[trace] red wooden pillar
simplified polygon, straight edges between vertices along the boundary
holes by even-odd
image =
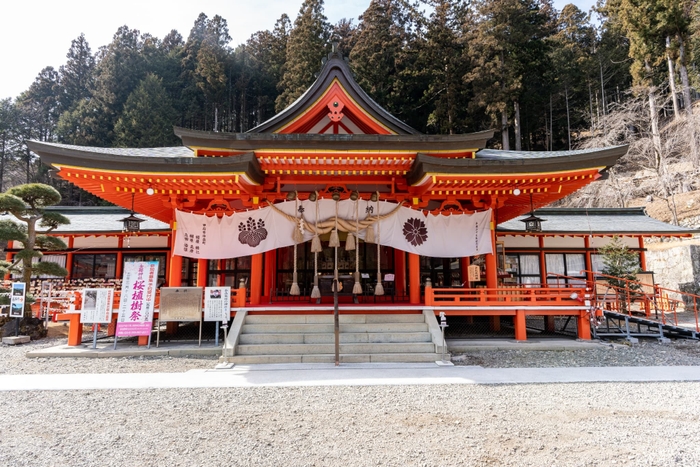
[[[546,261],[544,240],[544,236],[539,236],[538,239],[539,252],[540,274],[540,282],[542,287],[547,287],[547,280]]]
[[[265,266],[265,270],[264,287],[262,293],[263,298],[266,302],[270,302],[270,294],[275,285],[276,273],[277,275],[276,266],[276,250],[270,250],[264,254]]]
[[[261,295],[263,279],[263,253],[253,254],[251,260],[251,274],[250,299],[251,305],[259,305],[261,302]]]
[[[225,261],[227,260],[217,260],[217,271],[218,269],[217,278],[217,287],[221,287],[225,285],[225,277],[222,271],[224,269]]]
[[[585,268],[587,272],[586,275],[586,279],[590,287],[594,287],[593,280],[594,280],[592,270],[593,272],[592,257],[591,247],[590,240],[590,236],[586,236],[584,239],[584,246],[586,251],[585,254]]]
[[[396,249],[394,249],[395,290],[396,295],[399,297],[404,297],[406,290],[406,255],[404,251]]]
[[[118,249],[116,259],[115,278],[119,279],[122,278],[123,272],[123,250],[122,252],[123,244],[123,236],[119,235],[118,238]]]
[[[582,311],[579,316],[577,322],[578,335],[578,339],[587,340],[591,340],[591,324],[589,316],[587,312]]]
[[[525,310],[519,308],[516,312],[514,323],[515,333],[515,340],[523,341],[527,339],[526,326],[526,319]]]
[[[498,288],[497,269],[497,257],[495,227],[496,229],[494,212],[492,209],[490,228],[491,226],[491,233],[492,253],[486,255],[486,281],[487,289],[493,289],[488,293],[492,294],[495,292],[492,290]],[[489,320],[491,330],[495,332],[500,331],[500,316],[491,316]]]
[[[66,279],[68,281],[72,280],[73,253],[72,251],[69,251],[66,256],[66,268],[67,272]],[[68,249],[71,250],[74,248],[74,237],[70,236],[68,240]]]
[[[642,271],[646,271],[647,270],[646,259],[644,241],[644,239],[641,235],[638,239],[640,251],[639,255],[640,259],[640,267]]]
[[[176,233],[175,229],[172,230],[170,245],[170,257],[168,273],[168,287],[177,287],[181,286],[182,276],[182,257],[174,254],[174,249]]]
[[[490,226],[490,233],[492,248],[492,253],[486,255],[486,284],[488,289],[494,289],[498,287],[497,276],[498,273],[497,268],[497,259],[495,223],[494,210],[492,210]]]
[[[14,253],[8,252],[6,254],[6,261],[10,263],[12,263],[14,255]],[[7,281],[11,280],[11,275],[12,274],[8,273],[4,276],[4,280]]]
[[[410,304],[420,304],[420,256],[413,253],[408,253],[409,286],[410,290],[410,295],[409,300]]]
[[[206,287],[208,284],[208,259],[199,258],[198,261],[197,276],[196,281],[198,287]]]
[[[182,257],[178,255],[171,255],[168,283],[168,287],[177,287],[181,286],[182,280]]]
[[[468,269],[471,262],[470,257],[461,257],[460,260],[460,271],[461,277],[460,275],[461,282],[464,286],[469,287],[470,285],[468,281]]]

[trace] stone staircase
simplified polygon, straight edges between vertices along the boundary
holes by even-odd
[[[262,315],[248,315],[244,312],[238,312],[234,321],[227,342],[228,361],[239,364],[266,363],[334,363],[335,355],[333,315]],[[385,362],[433,362],[440,359],[441,348],[436,346],[435,335],[437,321],[432,313],[418,314],[340,314],[340,361],[346,363]]]

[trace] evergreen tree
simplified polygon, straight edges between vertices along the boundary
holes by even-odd
[[[0,191],[2,191],[4,186],[3,183],[4,182],[7,163],[17,157],[19,150],[19,145],[17,132],[18,128],[18,118],[16,106],[11,98],[0,100]]]
[[[236,55],[241,57],[245,54],[249,58],[247,64],[253,77],[251,81],[254,88],[250,91],[254,94],[255,110],[255,125],[259,124],[274,115],[275,101],[278,95],[278,85],[282,79],[283,67],[286,61],[287,42],[291,29],[291,23],[287,15],[283,14],[277,21],[272,31],[260,31],[252,35],[243,47],[239,47],[236,51]]]
[[[206,130],[217,129],[219,120],[219,113],[224,109],[228,113],[232,113],[226,98],[230,83],[229,69],[230,65],[229,51],[227,45],[230,40],[226,20],[218,15],[210,19],[202,12],[197,19],[183,48],[182,54],[181,71],[182,93],[180,99],[185,105],[183,118],[185,124],[191,127]]]
[[[27,184],[36,180],[38,172],[35,162],[36,158],[24,144],[25,140],[34,139],[44,141],[53,141],[55,130],[59,114],[59,87],[58,74],[53,67],[46,67],[40,73],[27,91],[23,92],[17,100],[17,136],[22,145],[17,157],[24,162],[24,179]]]
[[[471,18],[471,12],[462,2],[453,0],[432,0],[433,12],[428,23],[425,38],[425,45],[421,50],[419,67],[427,74],[428,83],[423,102],[431,110],[427,124],[430,132],[451,134],[465,130],[464,122],[467,117],[463,111],[468,103],[467,90],[462,78],[469,68],[465,50],[468,44],[462,32]]]
[[[95,60],[84,34],[82,34],[71,42],[71,46],[66,56],[67,60],[66,64],[59,68],[60,82],[60,89],[61,93],[60,100],[62,111],[73,109],[77,102],[90,96],[90,93],[94,86],[94,80]]]
[[[307,90],[309,86],[313,83],[322,64],[322,59],[329,53],[330,27],[324,14],[323,0],[304,0],[287,42],[286,57],[282,79],[278,86],[280,93],[276,100],[276,110],[281,111],[292,103]]]
[[[556,33],[551,36],[551,58],[555,82],[555,89],[559,98],[559,104],[563,99],[565,114],[565,121],[557,127],[565,130],[564,142],[567,149],[572,149],[572,129],[577,129],[585,126],[584,113],[575,110],[587,108],[588,98],[587,75],[588,70],[597,68],[597,64],[590,52],[595,46],[595,30],[588,22],[587,15],[573,4],[568,4],[563,9],[558,17]]]
[[[162,79],[150,73],[129,96],[122,112],[115,126],[115,145],[123,147],[151,147],[172,146],[178,144],[173,132],[173,122],[175,118],[175,111],[162,83]]]
[[[68,246],[59,238],[46,235],[60,226],[70,223],[69,219],[59,213],[46,211],[46,207],[56,205],[61,201],[61,195],[52,187],[40,184],[24,184],[9,189],[4,193],[0,194],[0,210],[10,213],[23,224],[18,224],[9,220],[0,220],[0,239],[5,241],[12,240],[21,242],[24,248],[15,255],[16,265],[22,273],[23,281],[29,290],[31,276],[38,274],[46,274],[60,276],[67,276],[67,271],[55,263],[49,262],[32,263],[33,258],[39,258],[43,255],[38,249],[51,250],[62,250]],[[46,230],[37,230],[42,227]]]
[[[356,41],[356,26],[353,25],[353,19],[341,18],[337,24],[333,26],[333,30],[331,38],[334,43],[337,43],[337,51],[344,57],[349,57]]]
[[[519,111],[521,98],[525,95],[526,77],[536,81],[542,79],[547,66],[543,61],[547,56],[547,45],[544,40],[550,33],[549,3],[544,3],[545,9],[541,9],[539,4],[534,0],[477,0],[477,25],[470,40],[472,69],[465,77],[474,86],[475,98],[473,104],[484,108],[494,123],[500,122],[499,127],[503,149],[510,149],[509,129],[510,125],[510,115],[514,116],[514,124],[516,135],[516,150],[521,142],[518,136],[520,130]],[[531,88],[546,87],[546,83],[535,83]]]
[[[605,281],[619,293],[625,293],[626,297],[621,297],[621,312],[627,312],[627,302],[626,298],[634,299],[637,293],[641,290],[641,286],[637,282],[637,275],[641,270],[639,266],[639,256],[628,248],[618,236],[614,236],[611,242],[598,250],[602,257],[604,266],[601,272],[606,276]]]
[[[355,44],[350,55],[350,64],[361,87],[378,103],[390,112],[410,125],[420,128],[424,127],[426,118],[417,111],[417,104],[421,99],[425,90],[424,73],[416,67],[419,52],[422,46],[421,35],[422,17],[419,12],[404,0],[372,0],[368,8],[360,17],[360,21],[355,33]]]

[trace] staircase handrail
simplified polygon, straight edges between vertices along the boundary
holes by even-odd
[[[679,304],[683,304],[686,311],[692,311],[695,323],[695,331],[700,333],[700,320],[698,307],[700,303],[700,295],[671,289],[635,280],[621,278],[594,271],[584,270],[580,274],[586,273],[590,277],[594,277],[592,289],[596,302],[600,303],[596,286],[596,279],[613,279],[624,283],[625,287],[614,286],[608,283],[607,287],[615,292],[617,296],[617,312],[623,311],[632,316],[633,294],[641,295],[644,304],[647,317],[651,319],[649,306],[653,305],[657,319],[663,324],[671,323],[678,326],[678,320],[677,309]],[[647,287],[654,291],[651,294],[638,289],[631,292],[630,284],[635,284],[638,288]],[[621,306],[620,297],[624,297],[624,307]],[[692,303],[691,307],[685,306],[688,302]],[[682,299],[670,298],[675,295]],[[658,318],[659,312],[661,316]]]

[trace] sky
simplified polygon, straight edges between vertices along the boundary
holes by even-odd
[[[285,12],[294,22],[303,0],[128,0],[97,2],[93,0],[5,0],[0,8],[0,12],[5,19],[0,30],[0,100],[9,97],[15,98],[29,87],[43,67],[52,66],[57,69],[64,64],[72,41],[83,32],[94,54],[100,46],[109,44],[118,27],[125,25],[161,39],[174,28],[186,39],[197,17],[203,12],[210,18],[218,14],[227,20],[233,47],[244,42],[254,33],[261,30],[271,30],[279,17]],[[325,0],[325,14],[333,25],[342,18],[354,18],[354,24],[358,23],[357,18],[369,5],[370,0]],[[555,7],[560,10],[565,4],[574,2],[582,11],[588,11],[596,0],[554,0]]]

